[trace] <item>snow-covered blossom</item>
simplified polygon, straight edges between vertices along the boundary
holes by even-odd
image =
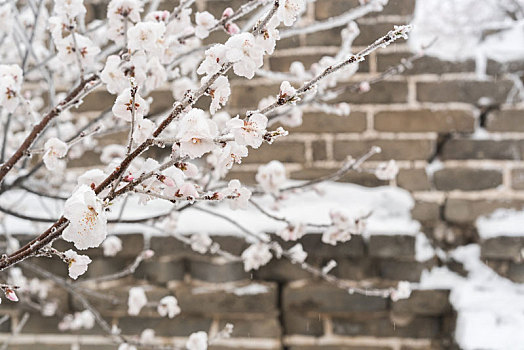
[[[77,33],[71,34],[61,39],[54,41],[58,52],[57,57],[60,62],[65,65],[76,65],[79,59],[82,67],[89,68],[93,66],[96,57],[100,52],[100,48],[93,43],[91,39],[86,36]]]
[[[147,139],[151,137],[156,127],[155,123],[151,120],[146,118],[143,118],[138,120],[136,124],[136,129],[134,135],[133,135],[135,143],[140,144],[147,140]]]
[[[331,245],[335,245],[339,242],[345,242],[350,240],[353,233],[362,233],[365,224],[363,218],[357,218],[353,219],[342,213],[338,211],[330,211],[330,217],[332,221],[332,225],[323,233],[322,238],[322,242]]]
[[[21,68],[17,65],[0,65],[0,105],[5,108],[8,112],[12,112],[15,110],[19,103],[20,92],[23,80],[23,73]]]
[[[200,197],[198,191],[193,183],[187,182],[180,187],[180,188],[177,194],[177,196],[181,197],[191,202],[195,201],[193,200]]]
[[[256,180],[258,183],[266,193],[277,194],[282,186],[286,180],[286,173],[284,165],[280,161],[274,160],[267,164],[259,167],[256,176]]]
[[[88,264],[92,262],[92,261],[88,256],[84,255],[80,255],[74,251],[70,249],[64,253],[68,267],[69,275],[71,278],[76,280],[78,277],[86,272],[88,268]]]
[[[306,259],[308,254],[303,250],[303,246],[299,243],[294,246],[287,251],[290,255],[291,259],[295,262],[299,263],[303,263]]]
[[[205,58],[200,65],[197,70],[197,74],[203,74],[212,75],[216,73],[221,69],[223,64],[227,62],[226,56],[228,49],[225,45],[217,44],[205,51]]]
[[[243,157],[246,157],[248,154],[248,150],[246,146],[240,145],[235,142],[229,142],[222,148],[218,148],[214,150],[212,155],[207,158],[208,162],[213,165],[214,169],[214,176],[217,178],[221,178],[226,175],[227,171],[232,168],[235,163],[240,164]]]
[[[122,159],[125,155],[126,151],[126,147],[121,145],[116,144],[112,144],[105,147],[104,148],[100,157],[100,159],[103,163],[108,164],[112,162],[113,160],[118,159],[118,160]]]
[[[54,0],[54,12],[59,15],[68,18],[74,18],[80,15],[84,15],[86,13],[86,9],[83,4],[83,0]]]
[[[226,195],[229,197],[234,197],[229,200],[230,207],[234,210],[239,209],[247,209],[247,206],[252,193],[250,190],[245,187],[241,186],[240,180],[231,180],[228,184],[228,188],[226,191]]]
[[[271,260],[272,256],[269,245],[264,243],[255,243],[249,247],[243,252],[241,256],[243,260],[244,264],[244,270],[247,272],[251,270],[258,270],[260,267],[265,265]]]
[[[122,250],[122,242],[120,238],[114,235],[107,237],[102,244],[103,252],[104,256],[114,256],[119,252]]]
[[[217,110],[221,108],[221,106],[225,106],[228,100],[231,93],[230,84],[227,77],[223,76],[219,76],[215,81],[209,88],[209,93],[212,97],[212,101],[210,107],[210,112],[212,115],[216,113]]]
[[[202,331],[200,331],[191,334],[187,342],[186,341],[186,346],[187,350],[207,350],[208,346],[208,334]]]
[[[213,242],[211,238],[206,234],[202,233],[198,233],[200,234],[193,234],[190,239],[191,243],[191,249],[201,254],[205,254],[209,249],[211,246]]]
[[[263,59],[264,49],[257,44],[254,36],[250,33],[243,33],[231,36],[225,44],[227,48],[226,57],[228,61],[234,63],[233,68],[235,74],[245,77],[249,79],[253,78],[255,71],[263,65]]]
[[[71,330],[88,329],[92,329],[95,324],[95,317],[90,310],[83,310],[85,311],[77,312],[74,314],[70,314],[66,315],[58,325],[59,330],[64,331]]]
[[[294,24],[299,14],[304,10],[305,6],[305,0],[280,0],[279,5],[277,12],[277,16],[280,21],[283,21],[286,26],[290,26]]]
[[[135,94],[134,103],[134,108],[133,104],[132,88],[126,88],[123,92],[119,94],[112,108],[112,111],[115,116],[124,120],[130,122],[132,118],[133,110],[134,109],[135,117],[140,118],[147,114],[149,110],[149,104],[139,95],[138,90]]]
[[[195,108],[188,112],[179,122],[179,130],[177,134],[180,143],[180,147],[179,151],[181,156],[188,156],[191,158],[196,158],[200,157],[204,154],[211,151],[215,146],[214,140],[218,133],[217,125],[210,119],[207,116],[203,110]]]
[[[181,312],[177,299],[173,296],[164,296],[159,302],[158,307],[157,305],[157,310],[160,316],[164,317],[173,318]]]
[[[410,297],[412,291],[411,287],[411,283],[407,281],[399,281],[399,282],[396,289],[394,289],[391,293],[391,298],[393,301],[397,301],[402,299],[406,299]]]
[[[197,25],[195,29],[195,34],[197,38],[204,39],[209,36],[209,30],[215,26],[218,22],[210,12],[205,11],[203,12],[197,12],[195,15],[195,21]]]
[[[164,67],[161,63],[158,57],[154,56],[147,61],[147,66],[146,79],[144,83],[146,91],[152,91],[157,88],[161,86],[167,79],[167,75],[166,71]]]
[[[194,81],[187,77],[182,77],[180,78],[175,80],[172,85],[171,88],[172,93],[174,98],[178,101],[182,100],[187,92],[193,89],[197,88],[197,84]]]
[[[264,115],[259,113],[255,113],[247,119],[241,120],[238,116],[232,119],[227,123],[227,127],[231,130],[236,142],[241,145],[250,146],[257,149],[262,144],[264,136],[266,132],[266,128],[268,121],[267,117]]]
[[[375,174],[378,179],[382,180],[386,180],[386,181],[394,179],[397,175],[399,171],[398,165],[396,164],[395,160],[391,160],[387,162],[380,163],[375,171]]]
[[[301,223],[296,223],[298,224],[289,225],[285,228],[277,232],[277,235],[281,237],[283,240],[288,241],[295,241],[301,238],[306,232],[305,228],[306,229],[305,225]]]
[[[128,50],[143,50],[149,53],[158,54],[162,52],[163,46],[163,36],[166,30],[166,25],[162,22],[140,22],[128,29],[127,33],[128,37]]]
[[[129,290],[128,303],[128,314],[135,316],[139,314],[141,310],[147,303],[147,297],[143,288],[141,287],[133,287]]]
[[[106,84],[107,90],[112,94],[116,94],[120,93],[125,89],[130,86],[129,82],[120,66],[121,60],[119,56],[115,55],[109,55],[106,61],[106,64],[100,75],[102,82]]]
[[[68,145],[64,142],[58,139],[53,137],[46,141],[44,145],[44,152],[43,161],[45,165],[48,170],[57,170],[60,166],[60,158],[63,158],[67,153],[68,149]]]
[[[108,5],[107,16],[109,21],[116,20],[122,20],[125,18],[133,22],[137,22],[140,21],[140,14],[142,11],[142,2],[138,0],[111,0]]]
[[[281,84],[280,88],[279,97],[279,101],[285,101],[289,99],[294,97],[296,93],[296,89],[287,81],[283,81]],[[291,100],[292,103],[296,100]]]
[[[106,237],[107,233],[107,219],[102,202],[91,188],[86,185],[80,185],[73,193],[71,197],[65,202],[64,211],[64,216],[69,220],[69,224],[64,230],[62,237],[65,241],[73,242],[76,248],[81,250],[94,247],[98,247]]]

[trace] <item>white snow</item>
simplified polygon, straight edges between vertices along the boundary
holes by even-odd
[[[480,261],[480,247],[476,245],[469,245],[457,248],[449,255],[464,264],[464,268],[469,272],[467,278],[462,277],[444,267],[436,267],[429,271],[424,271],[419,285],[420,289],[451,289],[450,301],[458,314],[455,339],[462,350],[477,350],[481,349],[498,350],[522,350],[524,346],[524,284],[515,283],[499,275]]]
[[[427,50],[427,54],[451,61],[463,61],[467,59],[476,59],[481,72],[485,69],[486,58],[504,62],[524,59],[524,20],[517,10],[513,19],[507,12],[514,12],[517,5],[524,9],[524,0],[418,0],[416,4],[415,15],[412,23],[414,27],[408,42],[412,50],[417,51],[437,37],[439,39]]]
[[[480,217],[476,220],[476,225],[479,235],[482,239],[486,239],[501,236],[524,237],[524,211],[519,211],[512,209],[499,208],[489,215]]]

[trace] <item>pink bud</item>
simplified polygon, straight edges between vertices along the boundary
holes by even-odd
[[[173,187],[175,186],[175,182],[169,177],[166,176],[166,177],[162,179],[162,182],[169,187]]]
[[[226,26],[226,30],[228,34],[233,35],[238,34],[240,32],[240,28],[234,23],[228,23]]]
[[[124,177],[124,181],[128,182],[132,182],[134,179],[134,177],[132,175],[128,175]]]
[[[147,250],[145,250],[142,254],[142,255],[144,259],[148,259],[152,258],[155,254],[153,250],[149,249]]]
[[[229,7],[227,8],[223,11],[222,18],[227,18],[231,17],[234,13],[234,10],[231,8]]]
[[[10,289],[6,289],[5,294],[7,299],[12,301],[14,302],[18,302],[19,300],[17,296],[14,291]]]

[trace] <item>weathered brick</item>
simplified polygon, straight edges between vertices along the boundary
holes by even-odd
[[[524,156],[524,141],[520,140],[501,140],[465,139],[451,139],[445,143],[440,154],[441,158],[445,160],[452,159],[477,159],[481,160],[485,159],[508,160],[521,160]]]
[[[475,118],[472,110],[435,110],[424,109],[420,110],[395,110],[378,112],[375,116],[374,128],[379,131],[400,132],[440,132],[444,133],[453,132],[470,132],[474,131],[474,126]]]
[[[422,338],[436,338],[441,336],[441,327],[439,318],[435,317],[411,317],[401,323],[395,321],[386,316],[368,314],[360,317],[344,318],[333,318],[333,330],[335,334],[341,335],[352,336],[363,335],[379,337],[399,337]]]
[[[427,174],[425,169],[400,169],[400,170],[397,176],[397,185],[402,188],[412,191],[426,191],[431,189],[431,185]]]
[[[59,316],[45,317],[40,314],[32,312],[21,332],[23,334],[59,334],[61,333],[58,328],[58,325],[63,318]],[[91,329],[68,330],[66,333],[71,334],[81,334],[100,335],[105,334],[104,330],[97,324],[95,322],[95,326]],[[110,319],[104,319],[109,322],[110,322]]]
[[[327,160],[327,148],[326,141],[320,140],[312,142],[312,146],[313,160]]]
[[[455,168],[447,168],[436,171],[433,175],[433,180],[437,190],[446,191],[458,190],[467,191],[474,191],[495,188],[501,185],[503,180],[501,171],[489,169],[456,168]]]
[[[374,187],[387,185],[390,182],[378,179],[374,174],[366,172],[349,172],[337,181],[339,182],[346,182],[368,187]],[[339,169],[313,168],[307,168],[291,172],[290,177],[294,179],[301,180],[307,180],[316,178],[327,175],[332,174]]]
[[[334,158],[337,160],[344,160],[349,155],[355,158],[363,155],[369,151],[374,146],[381,146],[382,152],[369,159],[374,160],[388,160],[392,159],[401,160],[428,160],[434,152],[435,146],[434,140],[428,139],[404,140],[378,140],[364,140],[360,141],[354,140],[342,140],[334,142]]]
[[[524,205],[524,201],[520,200],[503,200],[505,199],[491,200],[481,199],[475,200],[455,198],[449,198],[446,202],[444,209],[444,218],[451,223],[462,224],[471,224],[480,216],[489,214],[499,208],[508,208],[521,209]]]
[[[408,299],[402,299],[393,303],[393,310],[396,312],[418,314],[416,315],[436,316],[449,313],[451,312],[451,305],[449,301],[449,290],[414,290]]]
[[[264,144],[258,149],[251,149],[247,158],[243,159],[243,163],[267,163],[274,159],[289,163],[305,163],[305,145],[301,142],[293,141],[277,140],[272,145]]]
[[[233,338],[237,337],[248,338],[279,338],[281,335],[281,330],[280,323],[277,318],[260,317],[250,318],[243,318],[227,316],[220,317],[219,329],[223,329],[228,322],[234,325],[232,336]]]
[[[417,83],[417,100],[423,102],[456,102],[469,103],[473,104],[478,103],[480,98],[489,98],[492,103],[503,103],[507,96],[513,85],[511,81],[479,81],[447,80],[436,82],[421,82]]]
[[[279,85],[265,85],[261,84],[251,85],[246,85],[236,84],[231,87],[232,93],[228,105],[229,107],[248,108],[256,108],[261,98],[268,96],[276,96],[279,91]]]
[[[366,258],[344,258],[336,259],[338,265],[332,270],[332,274],[338,277],[343,279],[356,280],[362,280],[378,276],[377,265],[372,259]]]
[[[228,262],[220,258],[214,258],[216,259],[204,260],[189,259],[188,263],[189,273],[193,279],[198,280],[216,283],[219,283],[231,281],[236,281],[244,279],[249,279],[249,274],[244,271],[242,262]]]
[[[377,263],[380,277],[387,280],[402,281],[419,282],[422,271],[428,267],[426,263],[420,263],[412,261],[400,261],[396,259],[380,259]]]
[[[155,256],[159,257],[168,255],[173,258],[181,255],[189,249],[185,244],[173,237],[157,236],[152,236],[150,243],[150,248],[155,252]]]
[[[386,258],[392,258],[413,259],[415,255],[415,239],[413,236],[403,235],[371,235],[369,239],[369,255],[373,257]]]
[[[29,344],[9,344],[8,349],[11,350],[69,350],[71,349],[71,345],[67,344],[53,344],[45,343],[45,344],[38,341],[33,342],[35,343]],[[83,346],[81,350],[84,350]]]
[[[330,17],[339,15],[345,12],[360,6],[359,0],[321,0],[316,2],[315,11],[315,17],[318,19],[325,19]],[[393,1],[389,1],[381,12],[373,12],[367,15],[369,16],[386,15],[400,15],[404,16],[413,14],[415,6],[415,0],[395,0]]]
[[[287,312],[297,312],[314,315],[320,313],[345,312],[366,311],[366,312],[387,310],[387,300],[381,297],[365,296],[358,294],[350,294],[346,291],[331,285],[315,282],[299,286],[286,286],[283,291],[282,298],[283,309]]]
[[[291,263],[288,259],[274,259],[266,265],[261,267],[252,273],[253,278],[257,280],[272,281],[280,283],[288,282],[303,279],[311,278],[311,274],[296,264]],[[306,261],[314,266],[321,267],[321,259],[317,258],[310,258]]]
[[[524,263],[517,263],[511,262],[507,273],[508,278],[513,281],[517,283],[524,283]]]
[[[155,259],[155,260],[145,262],[141,264],[134,274],[137,279],[142,279],[152,283],[164,284],[170,281],[179,280],[177,281],[183,280],[186,271],[185,262],[181,259],[176,259],[167,261]]]
[[[520,190],[524,189],[524,169],[521,168],[511,169],[511,187],[514,189]]]
[[[435,57],[424,56],[415,60],[410,68],[406,70],[403,74],[411,75],[424,74],[443,74],[450,73],[471,72],[475,72],[475,64],[474,60],[467,60],[458,62],[441,60]],[[393,66],[397,66],[402,60],[410,57],[414,54],[407,52],[379,52],[377,55],[377,71],[382,72]]]
[[[203,314],[228,313],[275,313],[277,304],[277,292],[276,284],[264,282],[255,282],[263,285],[267,288],[267,292],[254,294],[237,295],[230,291],[229,292],[211,287],[182,284],[175,287],[174,292],[179,302],[180,308],[188,313]],[[238,288],[245,287],[250,283],[237,283]]]
[[[298,241],[303,245],[305,251],[306,251],[312,256],[327,258],[346,258],[363,257],[364,255],[365,247],[363,238],[359,235],[354,235],[348,242],[340,243],[335,246],[328,245],[321,242],[321,234],[307,234]]]
[[[190,315],[181,314],[172,319],[158,317],[122,317],[118,319],[118,327],[122,330],[122,334],[127,335],[134,335],[139,334],[146,328],[154,329],[157,336],[167,336],[171,337],[176,336],[188,336],[192,333],[199,331],[208,331],[211,325],[212,320],[209,318],[199,317]]]
[[[524,110],[511,109],[509,110],[500,110],[494,111],[488,114],[486,121],[486,128],[488,131],[499,132],[507,131],[510,132],[520,132],[524,131]]]
[[[521,261],[523,257],[521,252],[524,247],[524,237],[498,236],[500,237],[495,237],[486,239],[481,242],[481,255],[483,259],[501,259],[517,261]]]
[[[392,350],[393,348],[386,346],[377,346],[355,345],[349,345],[345,344],[340,346],[332,345],[322,345],[321,348],[323,350]],[[292,345],[286,349],[290,350],[319,350],[319,345],[308,346],[306,345]]]
[[[323,320],[319,317],[306,317],[301,314],[290,312],[285,312],[283,316],[283,321],[284,333],[287,335],[291,335],[296,334],[314,336],[321,336],[324,332]]]
[[[322,113],[304,113],[302,126],[290,129],[293,132],[329,133],[358,133],[363,131],[367,128],[366,113],[354,111],[349,116],[344,117]]]
[[[373,84],[373,87],[367,92],[356,93],[348,92],[343,93],[333,100],[333,102],[344,102],[356,104],[381,104],[402,103],[407,101],[407,93],[408,95],[407,83],[403,81],[388,81],[387,80]],[[342,86],[352,85],[352,82],[347,84],[339,84],[341,88]]]
[[[509,73],[519,72],[524,70],[524,63],[522,60],[518,60],[506,62],[499,62],[492,60],[488,60],[486,71],[487,75],[493,75],[495,76],[502,75]]]

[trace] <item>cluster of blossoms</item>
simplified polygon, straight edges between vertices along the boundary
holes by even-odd
[[[259,101],[257,109],[236,115],[224,110],[233,92],[227,71],[251,80],[255,75],[272,76],[263,68],[265,55],[273,55],[278,39],[291,36],[292,28],[306,9],[306,0],[251,0],[236,10],[226,8],[219,19],[206,11],[192,13],[193,0],[183,0],[171,11],[157,11],[158,3],[135,0],[109,0],[106,19],[86,22],[87,11],[82,0],[54,0],[51,12],[43,5],[35,12],[31,5],[20,9],[11,2],[0,3],[0,31],[6,34],[0,45],[16,45],[18,49],[0,51],[1,61],[18,63],[0,65],[0,118],[7,120],[0,164],[1,193],[21,185],[43,189],[44,196],[63,201],[62,217],[27,249],[8,236],[10,253],[59,257],[66,264],[70,279],[85,278],[92,259],[77,251],[100,247],[105,256],[113,257],[123,250],[122,240],[111,234],[112,222],[122,221],[128,198],[134,197],[141,206],[160,199],[167,213],[152,227],[176,235],[179,210],[189,207],[212,208],[211,202],[226,202],[233,211],[256,204],[256,196],[267,196],[278,210],[279,200],[286,197],[286,167],[275,160],[258,168],[255,187],[244,186],[239,180],[224,181],[230,170],[248,156],[249,152],[288,134],[283,128],[271,129],[277,121],[288,127],[300,126],[304,108],[344,116],[351,112],[348,103],[329,103],[338,93],[336,89],[339,81],[354,73],[363,57],[354,56],[350,50],[358,29],[351,16],[343,23],[342,46],[336,57],[326,56],[307,70],[301,62],[294,62],[281,81],[279,91]],[[300,242],[285,250],[266,235],[255,235],[258,239],[235,259],[243,262],[245,271],[257,270],[274,259],[285,258],[300,266],[307,267],[307,254]],[[39,300],[43,315],[55,315],[58,304],[47,295],[54,286],[35,279],[27,280],[18,268],[12,268],[4,292],[7,299],[17,302],[16,285],[26,300]],[[160,317],[174,318],[182,311],[175,296],[168,295],[156,302],[148,301],[147,287],[138,286],[128,289],[127,314],[135,316],[153,305]],[[352,219],[339,212],[332,212],[321,239],[325,243],[335,245],[364,230],[364,218]],[[98,116],[78,114],[72,109],[81,105],[85,96],[98,88],[108,92],[115,100],[109,108]],[[198,253],[231,256],[204,232],[180,239]],[[91,329],[98,320],[90,309],[64,316],[59,326],[61,330]],[[81,173],[68,169],[68,161],[84,156],[89,150],[99,153],[102,166]],[[280,218],[287,225],[276,234],[285,241],[297,241],[307,233],[309,224]],[[206,350],[211,341],[206,332],[195,332],[189,338],[185,347],[190,350]],[[161,99],[152,92],[169,86],[175,102],[159,114],[154,106]],[[395,162],[380,164],[375,173],[379,179],[393,179],[398,171]],[[388,33],[382,43],[370,47],[366,54],[403,36],[407,28],[401,27]],[[261,16],[254,16],[248,29],[241,28],[234,21],[262,6]],[[203,40],[216,30],[223,30],[228,38],[223,42],[205,46]],[[74,244],[74,248],[61,253],[48,243],[59,237]],[[108,142],[109,136],[129,130],[128,142],[123,145]],[[360,6],[367,11],[376,11],[386,0],[367,0]],[[153,252],[145,249],[131,268],[120,276],[131,274],[142,260],[152,257]],[[140,337],[140,344],[154,343],[154,330],[145,330]],[[170,149],[164,158],[146,153],[151,147]],[[31,169],[32,163],[18,160],[41,153],[41,162]],[[135,344],[122,340],[118,350],[136,350]],[[209,97],[209,108],[195,104],[203,96]],[[331,262],[317,274],[326,275],[337,263]],[[24,30],[32,32],[21,44],[16,40]],[[394,297],[405,297],[407,288],[403,286]],[[64,288],[75,289],[76,283],[63,281]],[[75,86],[67,93],[59,92],[67,84]],[[232,331],[228,325],[221,335],[227,337]],[[358,88],[361,93],[370,89],[364,83]],[[13,157],[6,159],[3,153],[14,153]],[[112,329],[111,336],[120,334],[118,329]],[[33,173],[32,183],[23,183]],[[1,259],[0,265],[10,260],[8,256]]]

